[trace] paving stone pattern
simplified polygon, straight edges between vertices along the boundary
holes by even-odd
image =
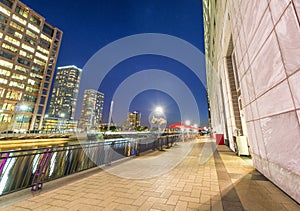
[[[74,182],[67,184],[52,191],[46,192],[41,192],[41,194],[29,197],[25,200],[19,201],[3,209],[4,210],[83,210],[91,211],[96,210],[186,210],[210,210],[214,211],[231,210],[300,210],[300,206],[281,191],[252,167],[250,158],[238,157],[225,146],[218,146],[214,155],[210,157],[206,163],[202,164],[199,160],[204,145],[210,145],[213,153],[215,146],[211,139],[198,139],[189,143],[179,143],[176,147],[161,151],[152,152],[120,164],[114,164],[108,169]],[[128,162],[136,162],[138,158],[142,160],[148,159],[148,162],[151,167],[151,160],[155,160],[155,165],[159,165],[156,159],[150,159],[163,155],[161,165],[168,164],[174,157],[174,152],[179,149],[188,145],[192,146],[189,152],[181,162],[169,171],[164,172],[158,176],[142,179],[132,179],[118,176],[108,172],[122,172],[122,168],[128,172]],[[144,174],[140,170],[137,174]]]

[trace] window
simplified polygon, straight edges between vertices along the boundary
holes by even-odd
[[[22,72],[27,73],[30,71],[26,68],[22,67],[18,65],[16,65],[15,68],[15,70],[21,71]]]
[[[25,84],[18,82],[14,81],[10,81],[9,86],[18,88],[23,89],[25,88]]]
[[[10,26],[14,27],[14,28],[19,30],[23,32],[24,31],[24,27],[23,27],[12,21],[10,22]]]
[[[26,30],[26,34],[32,37],[32,38],[36,38],[34,39],[38,38],[38,35],[37,35],[29,30]]]
[[[5,90],[5,88],[0,88],[0,98],[3,98]]]
[[[22,48],[33,53],[34,53],[34,48],[31,47],[25,44],[22,44]]]
[[[29,102],[31,102],[36,103],[37,99],[37,97],[26,94],[24,94],[23,100]]]
[[[0,23],[0,30],[4,31],[5,29],[5,25]],[[1,37],[0,38],[4,37],[3,36],[2,32],[1,34]],[[1,21],[1,20],[0,19],[0,21]]]
[[[8,80],[3,78],[0,78],[0,84],[7,84]]]
[[[42,39],[41,38],[40,43],[41,45],[46,48],[49,49],[51,45],[49,42]]]
[[[30,86],[27,86],[26,88],[26,92],[37,93],[38,93],[39,90]]]
[[[33,57],[33,55],[28,53],[28,52],[21,50],[20,51],[20,55],[21,55],[30,59],[34,58]]]
[[[27,21],[19,17],[14,14],[13,14],[12,18],[18,22],[24,25],[26,25]]]
[[[44,23],[43,30],[42,31],[46,34],[50,36],[51,38],[53,36],[54,30],[49,26],[45,24]]]
[[[0,7],[0,12],[8,16],[10,16],[10,11],[1,6]]]
[[[5,43],[3,43],[2,46],[2,48],[7,49],[15,53],[17,52],[17,48],[14,47]]]
[[[40,26],[41,22],[39,18],[34,16],[31,16],[30,19],[31,22],[38,26]]]
[[[10,71],[2,69],[0,69],[0,75],[6,76],[10,76]]]
[[[28,25],[28,29],[29,28],[37,33],[40,33],[40,30],[35,26],[29,23]]]
[[[49,60],[48,59],[48,57],[41,54],[42,53],[36,52],[36,54],[35,55],[41,59],[45,61]]]
[[[14,58],[14,56],[10,54],[3,51],[0,51],[0,56],[8,59],[13,60]]]
[[[20,39],[22,39],[22,34],[21,34],[18,32],[17,32],[13,29],[9,27],[7,31],[8,34],[9,32],[9,34],[14,36]]]
[[[0,22],[5,23],[9,22],[8,21],[8,18],[7,18],[4,16],[0,14]]]
[[[22,92],[10,90],[8,90],[6,94],[6,98],[9,99],[17,100],[21,100],[22,94]]]
[[[3,60],[0,59],[0,66],[2,66],[6,67],[10,69],[13,67],[13,63]]]
[[[10,8],[12,8],[13,3],[11,1],[7,0],[0,0],[1,3],[9,7]]]
[[[20,41],[17,40],[7,35],[5,36],[5,40],[17,46],[20,46]]]
[[[37,49],[41,52],[45,54],[49,55],[49,51],[39,46],[37,46]],[[47,56],[47,58],[48,58],[48,57]]]
[[[15,10],[16,12],[26,18],[28,17],[28,11],[24,9],[19,6],[17,6]]]
[[[14,73],[13,72],[12,79],[25,80],[28,78],[26,76]]]
[[[44,71],[45,70],[37,66],[33,65],[32,68],[32,70],[34,70],[38,72],[43,73]]]
[[[41,34],[41,38],[42,38],[47,41],[51,43],[52,41],[52,39],[43,34]]]
[[[18,58],[18,63],[23,64],[27,66],[30,66],[30,62],[26,60],[19,57]]]
[[[42,80],[43,78],[43,76],[32,72],[30,73],[30,77],[40,79]]]
[[[44,67],[46,64],[46,63],[37,59],[34,59],[33,63],[34,61],[34,63]]]
[[[29,38],[30,37],[25,36],[24,41],[34,46],[36,45],[36,42]]]

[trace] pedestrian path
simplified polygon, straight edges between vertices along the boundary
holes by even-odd
[[[194,141],[178,143],[175,147],[161,151],[155,151],[105,168],[101,171],[88,177],[70,183],[51,191],[28,197],[9,206],[2,210],[127,210],[242,210],[300,210],[300,206],[286,195],[252,167],[250,158],[244,157],[238,157],[225,146],[216,146],[210,138],[205,139],[198,139]]]

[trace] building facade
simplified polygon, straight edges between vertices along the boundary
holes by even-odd
[[[89,89],[84,91],[84,95],[83,99],[81,112],[80,117],[78,124],[78,128],[85,131],[95,130],[99,130],[101,122],[102,122],[102,116],[104,101],[104,94],[96,90]]]
[[[63,32],[46,22],[44,18],[18,0],[0,0],[0,130],[31,129],[37,129],[41,128],[54,72],[61,42]]]
[[[74,120],[77,99],[82,70],[76,66],[72,65],[73,66],[68,66],[58,67],[57,70],[53,89],[51,98],[49,108],[47,112],[47,117],[51,118],[62,118],[68,120]]]
[[[211,119],[211,126],[216,133],[224,134],[225,138],[229,140],[230,149],[235,150],[234,141],[237,137],[247,137],[254,166],[269,179],[298,202],[300,202],[300,144],[299,140],[300,134],[300,88],[299,84],[300,78],[300,0],[288,0],[284,1],[278,0],[240,1],[233,0],[227,1],[219,1],[203,0],[204,18],[205,46],[207,77]]]

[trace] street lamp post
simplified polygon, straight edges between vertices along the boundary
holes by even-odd
[[[188,127],[189,127],[191,123],[190,120],[186,120],[185,123],[187,126],[188,126],[187,129],[187,138],[189,138],[189,128]]]

